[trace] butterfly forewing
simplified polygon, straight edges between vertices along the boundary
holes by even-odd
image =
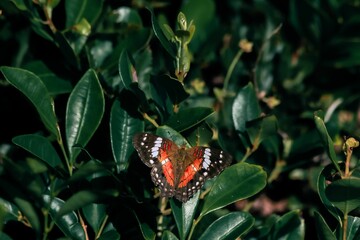
[[[170,140],[158,136],[153,134],[147,133],[139,133],[134,136],[133,140],[133,144],[139,155],[141,159],[148,167],[152,167],[157,164],[162,160],[164,160],[166,156],[165,155],[161,156],[161,153],[165,153],[178,150],[178,148],[176,144]]]

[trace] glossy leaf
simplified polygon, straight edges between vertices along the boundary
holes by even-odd
[[[111,175],[111,171],[105,168],[101,162],[97,160],[93,159],[92,159],[79,167],[70,178],[69,177],[65,183],[59,184],[57,191],[60,191],[60,189],[67,188],[68,185],[79,181],[86,180],[90,180],[92,179],[88,179],[95,174],[101,175],[102,176],[107,175]]]
[[[199,238],[199,240],[217,239],[222,240],[228,239],[229,240],[236,239],[241,237],[249,231],[255,222],[255,218],[250,215],[249,213],[245,212],[232,212],[219,218],[210,225],[203,233]]]
[[[327,179],[331,179],[330,177],[334,174],[336,170],[335,170],[333,165],[328,165],[320,172],[317,183],[317,188],[319,196],[322,202],[326,208],[335,218],[338,221],[339,225],[342,221],[343,215],[341,211],[328,199],[326,193],[325,195],[325,191],[327,187]]]
[[[161,106],[161,104],[166,104],[167,97],[170,100],[173,105],[178,104],[185,100],[185,99],[189,97],[189,95],[185,90],[183,85],[178,81],[173,79],[168,76],[160,76],[162,77],[153,78],[151,81],[151,85],[152,83],[154,89],[152,93],[152,96],[157,103]]]
[[[193,223],[194,217],[194,215],[196,211],[199,200],[200,191],[198,191],[194,196],[184,203],[182,203],[173,199],[170,199],[170,204],[180,237],[180,239],[185,239]]]
[[[329,227],[322,216],[316,210],[314,213],[315,217],[317,233],[318,239],[323,240],[336,240],[336,237]]]
[[[69,28],[74,25],[80,22],[82,18],[85,18],[89,23],[93,24],[100,15],[102,9],[103,1],[99,0],[92,1],[86,0],[66,0],[65,2],[66,18],[66,27]]]
[[[119,240],[121,239],[119,233],[115,230],[109,230],[111,231],[107,231],[102,234],[101,235],[98,239],[99,240],[109,240],[107,239],[115,240]]]
[[[111,144],[112,150],[116,165],[117,170],[118,174],[119,172],[127,169],[128,163],[130,156],[134,151],[132,144],[132,138],[135,133],[143,131],[144,127],[144,122],[139,119],[132,116],[124,109],[121,106],[120,102],[116,100],[113,104],[110,115],[110,132]]]
[[[106,205],[102,204],[90,203],[82,208],[82,211],[86,220],[92,228],[96,235],[98,235],[99,230],[100,230],[103,223],[105,219],[107,214],[106,211]]]
[[[70,154],[71,163],[75,160],[80,151],[78,148],[73,148],[74,144],[78,144],[85,147],[98,127],[102,118],[104,111],[104,98],[99,81],[94,70],[88,70],[75,87],[70,96],[67,104],[66,119],[66,133],[68,150]]]
[[[292,211],[285,214],[277,221],[273,227],[272,232],[270,239],[272,240],[285,239],[291,240],[292,239],[304,239],[305,235],[305,228],[304,221],[301,217],[299,211]]]
[[[118,64],[118,69],[120,77],[120,79],[126,89],[130,89],[130,84],[134,82],[134,77],[133,73],[135,73],[135,71],[133,71],[133,67],[131,62],[129,52],[124,49],[121,53],[120,56]]]
[[[13,239],[9,237],[6,233],[2,232],[0,232],[0,240],[11,240]]]
[[[42,81],[46,87],[50,95],[56,95],[66,93],[70,93],[72,89],[72,87],[71,82],[67,79],[63,78],[55,73],[42,61],[33,61],[29,63],[23,68],[25,68],[30,71],[37,75]]]
[[[64,201],[58,198],[55,198],[51,199],[49,195],[44,195],[44,200],[48,205],[49,203],[49,213],[52,218],[55,222],[55,223],[64,234],[68,237],[75,240],[85,240],[86,236],[84,230],[81,225],[77,216],[74,212],[70,212],[67,214],[60,217],[57,217],[57,215],[60,210],[63,206],[64,205]]]
[[[61,164],[61,160],[58,155],[56,151],[48,139],[40,135],[33,134],[30,134],[26,135],[21,135],[16,137],[12,139],[13,143],[23,148],[36,156],[47,164],[54,168],[55,167],[60,165]]]
[[[177,131],[184,131],[198,124],[203,121],[207,118],[212,114],[214,113],[212,109],[210,108],[201,107],[197,107],[195,108],[190,108],[180,111],[176,114],[172,115],[166,122],[165,124]]]
[[[198,126],[194,129],[190,129],[188,130],[192,132],[187,136],[187,139],[191,145],[191,146],[195,146],[197,145],[202,146],[208,144],[211,140],[213,136],[213,131],[207,122],[204,121],[203,123]]]
[[[359,239],[360,235],[360,218],[358,217],[348,216],[348,225],[346,233],[347,239]],[[343,230],[340,226],[336,229],[336,233],[338,237],[337,239],[341,239],[342,237]]]
[[[175,58],[176,56],[176,48],[174,44],[169,40],[168,40],[158,22],[155,15],[152,10],[151,11],[149,7],[148,9],[151,13],[151,17],[152,27],[154,32],[156,36],[159,40],[161,44],[164,48],[170,55],[171,57]]]
[[[189,21],[187,22],[193,21],[196,27],[196,31],[192,40],[190,44],[190,48],[195,52],[199,51],[207,42],[210,34],[213,29],[215,24],[217,20],[217,16],[215,15],[216,11],[216,5],[214,0],[198,0],[196,1],[191,1],[185,2],[182,6],[181,10]]]
[[[7,67],[1,67],[0,69],[8,82],[9,82],[15,87],[23,93],[32,103],[35,107],[40,116],[41,119],[47,129],[58,138],[59,134],[57,126],[57,121],[53,107],[53,100],[50,96],[44,84],[38,76],[29,71],[17,68]]]
[[[155,233],[146,222],[142,222],[138,217],[134,211],[134,214],[137,220],[142,233],[144,239],[147,240],[155,240],[156,235]]]
[[[190,147],[189,143],[186,140],[181,134],[170,127],[165,125],[158,128],[157,127],[156,134],[165,138],[167,138],[173,141],[179,146],[185,146]]]
[[[350,212],[360,206],[360,178],[349,178],[347,179],[340,179],[335,181],[328,185],[325,190],[325,194],[329,201],[331,202],[345,214]]]
[[[56,31],[58,32],[55,32],[54,38],[57,44],[58,44],[62,54],[65,58],[67,63],[77,69],[80,69],[80,62],[78,56],[76,52],[75,46],[73,46],[68,38],[66,37],[64,32]]]
[[[246,124],[248,121],[256,119],[260,117],[261,111],[253,86],[250,82],[249,84],[242,88],[237,94],[234,100],[232,107],[232,116],[234,124],[236,130],[242,133],[246,131]]]
[[[168,230],[166,230],[165,232],[164,230],[161,240],[178,240],[178,238],[173,233]]]
[[[252,144],[258,146],[263,140],[275,135],[276,134],[278,129],[277,125],[277,121],[276,117],[272,115],[273,116],[269,116],[252,121],[248,122],[246,125],[247,130],[250,140]]]
[[[94,203],[109,197],[115,197],[119,194],[117,190],[106,190],[106,189],[101,191],[99,190],[81,190],[77,192],[73,195],[63,204],[61,208],[58,212],[58,217],[65,215],[71,212],[79,209],[91,203]]]
[[[0,227],[5,223],[8,221],[13,220],[18,220],[19,210],[17,206],[11,202],[4,200],[6,199],[0,198],[0,218],[1,220]]]
[[[317,10],[315,7],[315,3],[299,1],[295,0],[291,0],[289,6],[290,14],[290,20],[292,24],[295,28],[299,35],[304,36],[309,39],[315,44],[319,43],[320,38],[319,34],[321,33],[321,24],[320,20],[321,14],[318,14]],[[308,14],[303,14],[305,12]]]
[[[252,196],[262,190],[266,185],[266,180],[267,176],[265,171],[259,166],[249,164],[245,163],[238,163],[231,166],[224,170],[216,179],[208,195],[206,196],[203,207],[200,214],[202,216],[227,205],[232,203]]]
[[[314,113],[314,120],[321,139],[328,156],[331,160],[334,165],[338,171],[339,172],[341,172],[337,159],[337,157],[334,148],[334,144],[332,140],[329,135],[323,120],[323,113],[322,111],[318,111]]]

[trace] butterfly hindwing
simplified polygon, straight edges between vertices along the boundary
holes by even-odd
[[[199,190],[201,189],[207,179],[215,177],[219,174],[231,163],[232,159],[230,155],[221,150],[216,149],[207,147],[194,147],[188,150],[191,156],[193,156],[194,161],[186,168],[176,191],[175,196],[179,201],[185,202],[193,195]]]

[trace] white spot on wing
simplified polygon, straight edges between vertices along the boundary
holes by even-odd
[[[152,157],[154,158],[158,156],[159,152],[160,151],[153,151],[151,154]]]

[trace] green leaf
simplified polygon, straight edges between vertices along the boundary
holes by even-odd
[[[275,135],[276,134],[278,129],[276,116],[271,115],[273,116],[268,116],[248,122],[246,125],[247,131],[250,138],[251,143],[255,146],[259,146],[260,144],[263,140]]]
[[[229,204],[252,196],[262,190],[266,185],[266,180],[267,176],[265,171],[259,166],[254,165],[241,162],[231,166],[224,170],[224,172],[217,177],[214,184],[211,189],[208,195],[205,199],[203,207],[199,216],[203,216],[213,211],[223,207]]]
[[[178,238],[173,233],[168,230],[165,230],[163,233],[162,238],[160,239],[165,240],[178,240]]]
[[[66,183],[69,184],[78,181],[86,179],[95,173],[98,174],[107,175],[103,173],[105,173],[111,174],[110,170],[107,170],[100,161],[92,159],[79,167],[72,176],[68,179]]]
[[[11,240],[13,239],[9,237],[6,233],[2,232],[0,232],[0,240]]]
[[[327,179],[331,179],[331,178],[336,171],[333,165],[328,165],[320,172],[317,183],[317,188],[319,196],[322,202],[326,208],[335,218],[338,222],[340,224],[341,224],[343,216],[343,215],[339,209],[328,199],[325,191],[327,187]]]
[[[170,55],[171,57],[175,58],[177,54],[176,53],[176,46],[172,42],[168,40],[158,22],[153,11],[149,8],[148,9],[151,13],[151,19],[153,30],[156,36],[159,40],[161,44]]]
[[[71,44],[70,39],[67,38],[63,32],[58,31],[56,32],[55,33],[54,38],[56,41],[56,42],[60,49],[61,53],[65,58],[66,63],[72,66],[77,69],[80,69],[80,61],[75,50],[75,46]]]
[[[331,183],[325,190],[325,194],[329,201],[333,203],[337,207],[345,214],[350,212],[360,206],[360,178],[353,178],[341,179],[337,180]]]
[[[47,90],[40,78],[31,72],[22,69],[9,67],[1,67],[0,69],[5,77],[5,79],[24,94],[32,103],[35,107],[40,116],[41,119],[47,129],[58,138],[60,134],[57,127],[57,121],[53,106],[53,100]]]
[[[74,144],[78,144],[85,147],[100,124],[104,111],[104,96],[97,76],[94,70],[88,70],[75,87],[70,96],[67,104],[66,119],[66,130],[67,144],[70,155],[70,160],[72,164],[80,152],[79,148],[73,148]]]
[[[197,145],[202,146],[208,144],[211,140],[213,136],[213,131],[207,122],[203,121],[198,127],[197,125],[194,129],[190,129],[188,130],[192,132],[188,135],[187,134],[187,139],[192,147]]]
[[[120,101],[116,100],[113,104],[110,115],[110,134],[112,150],[113,154],[116,164],[117,172],[119,172],[127,169],[129,159],[134,150],[132,143],[132,138],[135,133],[143,131],[144,127],[144,122],[137,118],[132,117],[126,110],[122,108]]]
[[[251,82],[249,84],[242,88],[238,93],[234,100],[232,107],[232,116],[235,128],[235,129],[241,133],[244,133],[246,130],[246,122],[256,119],[260,117],[261,111],[255,91]]]
[[[142,222],[138,217],[136,213],[133,210],[133,213],[135,216],[137,220],[141,231],[144,239],[147,240],[154,240],[156,238],[156,234],[155,233],[146,222]]]
[[[120,79],[126,89],[130,89],[130,87],[131,83],[135,82],[133,77],[133,73],[135,73],[135,71],[132,71],[133,67],[132,63],[130,59],[130,55],[128,51],[125,48],[121,53],[119,58],[118,65],[118,69],[120,77]]]
[[[117,190],[111,190],[105,189],[103,190],[81,190],[77,192],[73,195],[66,201],[58,212],[56,217],[60,217],[71,212],[75,210],[77,210],[91,203],[94,203],[102,200],[108,197],[115,197],[119,194]]]
[[[185,239],[193,223],[195,211],[196,211],[199,200],[200,191],[198,191],[194,196],[184,203],[182,203],[173,199],[170,199],[170,204],[172,211],[177,226],[178,232],[179,230],[180,239]]]
[[[91,0],[93,1],[87,0],[66,0],[65,2],[66,20],[66,27],[69,28],[76,24],[80,22],[82,18],[85,18],[89,23],[93,24],[100,15],[102,10],[103,2],[102,0]]]
[[[190,108],[179,111],[178,113],[173,115],[167,120],[165,124],[177,131],[183,131],[188,129],[200,123],[210,116],[210,115],[214,113],[214,112],[211,108],[201,107],[196,107],[194,108]]]
[[[340,166],[339,166],[334,148],[334,145],[332,140],[329,135],[323,120],[323,113],[322,111],[318,111],[314,113],[314,120],[319,134],[326,151],[329,157],[340,174],[341,171]]]
[[[214,0],[198,0],[196,1],[188,1],[183,3],[181,10],[189,21],[193,21],[194,25],[196,25],[196,32],[190,44],[190,49],[197,53],[207,43],[211,33],[211,31],[218,20],[216,14],[216,5]],[[190,34],[193,34],[190,27]]]
[[[64,201],[58,198],[53,198],[51,199],[49,195],[45,195],[43,196],[45,203],[49,204],[49,213],[52,218],[55,222],[55,223],[64,234],[71,239],[78,240],[85,240],[86,236],[81,224],[77,216],[74,212],[70,212],[67,214],[60,217],[57,217],[60,210],[63,206],[64,205]]]
[[[95,233],[95,235],[98,235],[99,230],[100,230],[103,223],[106,218],[107,215],[106,210],[107,206],[105,204],[101,204],[91,203],[82,208],[82,211],[86,220],[92,228]]]
[[[15,204],[19,211],[17,215],[21,214],[21,215],[26,217],[32,228],[39,235],[41,232],[40,218],[39,218],[37,210],[34,205],[33,201],[29,200],[28,201],[29,197],[33,199],[37,199],[38,195],[36,193],[23,191],[25,189],[20,186],[14,183],[14,181],[8,181],[5,179],[1,179],[0,183],[0,187],[1,193],[8,197],[11,202]],[[17,174],[18,180],[28,181],[28,176],[22,176],[27,174],[25,174],[20,170],[14,168],[14,174]],[[29,182],[27,184],[31,185],[33,183]],[[14,165],[15,168],[18,168],[18,166]]]
[[[189,97],[189,95],[185,90],[183,85],[178,81],[173,79],[168,76],[163,76],[159,77],[153,78],[151,80],[152,87],[155,89],[152,92],[152,97],[160,106],[166,104],[167,97],[170,100],[173,105],[178,104],[185,100],[185,99]]]
[[[171,140],[177,144],[179,146],[185,146],[190,147],[189,143],[186,140],[180,133],[168,126],[165,125],[158,128],[157,127],[156,134],[158,135]]]
[[[241,237],[249,231],[255,222],[255,218],[250,214],[246,212],[232,212],[221,217],[212,223],[203,233],[199,238],[199,240],[217,239],[222,240],[228,239],[229,240],[236,239]]]
[[[303,36],[308,39],[314,44],[319,43],[320,39],[320,35],[323,31],[321,28],[321,23],[320,19],[321,15],[318,11],[321,9],[316,9],[315,6],[317,1],[313,1],[309,2],[307,1],[303,1],[291,0],[289,5],[290,15],[289,19],[292,25],[296,30],[300,36]]]
[[[99,240],[109,240],[107,239],[116,240],[120,240],[120,234],[114,229],[115,230],[110,230],[105,232],[102,234],[101,235],[98,239]]]
[[[24,66],[24,68],[32,72],[38,76],[42,81],[46,87],[50,95],[56,95],[64,93],[70,93],[72,89],[72,87],[71,82],[67,79],[61,77],[56,74],[51,70],[49,68],[43,61],[36,60],[31,62]]]
[[[359,239],[360,235],[360,218],[358,217],[348,216],[347,235],[346,233],[347,239]],[[336,230],[337,236],[340,236],[336,239],[341,239],[340,235],[341,236],[343,232],[343,230],[339,225],[338,228]]]
[[[2,229],[2,225],[11,220],[17,221],[18,220],[19,210],[17,206],[11,202],[8,201],[2,198],[0,198],[0,229]]]
[[[36,156],[47,164],[54,168],[60,165],[61,161],[56,151],[48,139],[40,135],[33,134],[29,134],[27,135],[22,135],[15,137],[12,139],[13,143],[23,148]]]
[[[304,239],[305,231],[305,227],[303,219],[300,216],[300,211],[292,211],[285,214],[277,221],[273,227],[271,236],[270,238],[271,240],[286,239],[292,240],[293,239]]]
[[[321,215],[316,210],[314,213],[316,224],[317,233],[318,239],[323,240],[336,240],[336,237],[327,224]]]

